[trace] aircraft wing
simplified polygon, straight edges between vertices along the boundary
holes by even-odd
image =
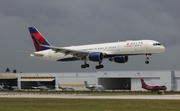
[[[73,50],[73,49],[61,47],[50,46],[44,45],[40,45],[48,48],[51,48],[53,51],[63,53],[66,55],[70,54],[74,56],[75,57],[80,58],[78,59],[82,59],[87,56],[87,55],[91,52],[87,51]]]

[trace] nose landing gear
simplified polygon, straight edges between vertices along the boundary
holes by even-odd
[[[149,56],[152,54],[146,54],[146,59],[145,64],[149,64]]]

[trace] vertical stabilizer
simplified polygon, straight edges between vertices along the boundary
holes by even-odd
[[[84,81],[85,87],[89,87],[88,83],[86,82],[88,81]]]
[[[38,81],[37,80],[37,85],[40,86],[42,86],[42,84]]]
[[[43,36],[35,27],[28,27],[30,34],[30,35],[32,39],[32,41],[34,45],[36,51],[41,51],[49,49],[51,49],[40,45],[45,45],[50,46],[50,44]]]
[[[144,79],[142,77],[141,80],[142,87],[144,87],[148,86],[144,81]]]

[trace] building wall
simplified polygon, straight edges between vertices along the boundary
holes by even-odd
[[[60,74],[56,76],[56,78],[57,84],[58,84],[62,87],[72,87],[77,90],[87,90],[84,85],[84,81],[87,81],[89,85],[94,85],[98,82],[96,80],[96,76],[95,74],[97,73],[62,73],[64,74]]]
[[[174,73],[175,83],[174,81],[175,85],[175,90],[180,91],[180,71],[174,71],[175,75]]]
[[[166,85],[167,89],[167,90],[171,90],[171,71],[114,71],[116,72],[112,71],[113,72],[108,71],[104,71],[102,72],[98,72],[97,76],[100,78],[101,77],[112,78],[110,77],[119,78],[131,78],[131,90],[137,91],[140,90],[145,90],[141,88],[141,83],[140,79],[143,78],[144,78],[145,82],[149,85]]]
[[[167,88],[167,90],[175,90],[180,91],[180,71],[162,70],[158,71],[106,71],[88,72],[74,72],[66,73],[62,72],[56,73],[18,73],[14,74],[18,77],[18,85],[19,89],[21,85],[21,81],[20,77],[23,76],[51,76],[55,77],[55,86],[58,86],[59,84],[67,87],[73,87],[77,90],[87,90],[84,86],[84,81],[86,81],[91,85],[98,84],[102,83],[101,82],[99,78],[104,78],[108,79],[115,78],[131,78],[131,90],[136,91],[143,90],[145,90],[141,88],[141,85],[140,78],[144,78],[145,82],[149,85],[165,85]],[[102,81],[105,82],[107,81]]]

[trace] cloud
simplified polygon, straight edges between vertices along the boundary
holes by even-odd
[[[105,68],[101,70],[139,70],[170,69],[178,69],[179,62],[177,60],[180,58],[172,55],[179,55],[179,51],[177,51],[180,45],[180,35],[179,28],[180,30],[179,9],[179,1],[159,0],[138,0],[134,1],[126,0],[85,0],[75,0],[71,1],[55,0],[47,1],[49,0],[35,0],[27,1],[21,0],[11,1],[7,0],[0,3],[0,39],[1,55],[0,59],[1,63],[0,71],[3,72],[8,67],[11,69],[17,69],[18,71],[29,72],[47,72],[69,71],[67,72],[76,71],[96,71],[94,66],[98,63],[90,62],[90,68],[83,70],[80,67],[83,61],[73,62],[53,62],[34,59],[26,55],[16,53],[17,50],[21,50],[33,52],[34,50],[27,28],[29,26],[36,26],[38,29],[46,38],[50,43],[56,46],[66,46],[88,44],[129,40],[148,39],[154,39],[165,45],[167,50],[163,53],[154,55],[150,58],[150,65],[144,65],[145,56],[130,56],[129,62],[124,64],[119,64],[107,61],[108,60],[103,61]]]

